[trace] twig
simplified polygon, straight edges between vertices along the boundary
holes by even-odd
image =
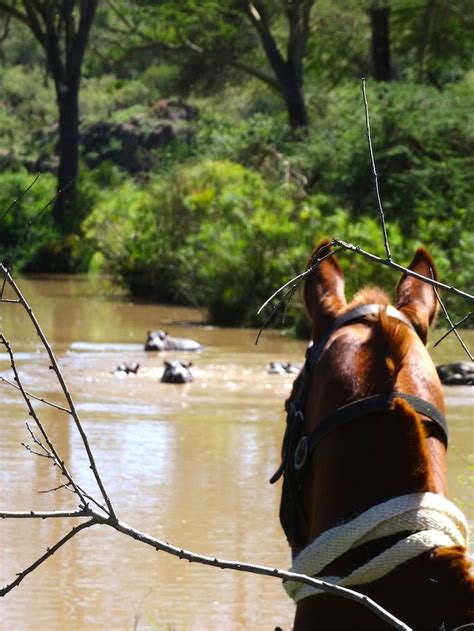
[[[54,545],[46,550],[48,551],[24,570],[18,573],[16,579],[1,589],[0,590],[0,597],[4,596],[23,581],[25,577],[36,569],[40,565],[49,558],[63,545],[79,532],[98,523],[94,518],[90,520],[72,528],[70,532],[68,533]]]
[[[300,274],[292,278],[279,288],[262,304],[257,313],[260,314],[271,302],[276,297],[289,287],[291,288],[284,296],[271,310],[276,310],[289,294],[295,290],[305,277],[315,270],[322,261],[327,258],[342,250],[347,250],[363,256],[374,262],[381,264],[414,277],[422,281],[449,292],[463,298],[469,302],[474,304],[474,296],[460,290],[453,286],[448,285],[417,273],[397,263],[391,259],[385,259],[364,250],[358,246],[346,242],[340,239],[334,238],[329,245],[335,248],[322,257],[317,259],[310,267]],[[266,327],[268,323],[273,317],[273,315],[264,322],[262,329]],[[257,339],[260,337],[260,331]]]
[[[288,307],[298,286],[302,279],[298,278],[299,280],[289,287],[277,304],[273,306],[271,311],[269,315],[260,327],[255,341],[255,345],[257,345],[262,334],[264,329],[267,328],[275,316],[278,312],[281,306],[284,305],[284,310],[283,321],[284,321]],[[288,288],[288,283],[281,289]],[[303,277],[307,275],[305,271],[304,275]]]
[[[40,326],[31,308],[8,270],[0,263],[0,269],[20,301],[28,315],[42,343],[48,354],[51,363],[51,367],[55,373],[59,383],[68,403],[70,412],[81,438],[87,454],[92,472],[106,504],[109,514],[115,518],[115,512],[98,471],[92,451],[86,434],[83,428],[70,393],[51,347]],[[72,477],[67,477],[71,481],[79,496],[81,497],[81,493],[79,489],[72,479]],[[31,406],[26,395],[22,390],[25,399],[29,405],[30,408]]]
[[[469,303],[474,304],[474,296],[458,289],[456,287],[444,284],[429,277],[424,276],[402,266],[396,263],[392,260],[383,259],[362,249],[358,246],[355,246],[340,239],[333,239],[332,244],[336,245],[343,249],[349,250],[357,254],[359,254],[371,260],[407,274],[431,285],[449,292],[464,299]]]
[[[325,254],[322,256],[318,256],[314,262],[312,261],[310,266],[303,272],[290,280],[274,292],[261,306],[257,312],[257,316],[270,304],[275,297],[285,291],[285,292],[276,305],[272,306],[270,314],[263,323],[258,332],[255,343],[257,345],[263,331],[273,319],[281,305],[285,303],[285,311],[297,288],[304,278],[316,269],[321,262],[327,258],[334,255],[338,250],[334,249],[330,249],[331,245],[330,244],[324,248]],[[321,249],[317,254],[321,255]]]
[[[392,260],[392,256],[390,250],[385,220],[384,212],[379,190],[378,179],[372,145],[368,105],[364,78],[362,78],[362,90],[364,103],[366,124],[366,133],[374,180],[376,197],[380,216],[384,242],[388,262]]]
[[[37,396],[33,394],[25,389],[25,393],[27,394],[29,398],[34,399],[56,409],[67,413],[71,414],[70,410],[66,408],[51,402],[43,398]],[[1,381],[19,390],[20,390],[19,386],[13,382],[4,377],[0,375],[0,381]]]
[[[23,190],[20,194],[5,210],[0,216],[0,221],[2,221],[14,206],[17,205],[30,189],[32,188],[39,178],[41,174],[39,172],[35,177],[33,181],[29,184],[27,188]]]
[[[49,437],[23,387],[16,365],[10,345],[2,333],[0,333],[0,341],[5,347],[10,357],[11,366],[14,373],[14,376],[29,411],[30,416],[33,418],[41,434],[46,442],[48,449],[52,455],[55,463],[60,469],[64,475],[74,488],[78,496],[84,504],[86,504],[85,500],[80,490],[75,483],[73,478],[69,471],[67,466],[61,458]]]
[[[474,311],[471,311],[459,321],[451,326],[451,327],[437,342],[433,344],[433,348],[434,348],[440,344],[444,339],[454,331],[462,324],[467,320],[471,318],[474,314]]]
[[[73,182],[75,178],[71,178],[36,214],[36,215],[26,222],[26,226],[24,231],[13,248],[9,260],[2,268],[8,270],[11,268],[17,252],[22,244],[29,236],[28,230]],[[18,199],[20,199],[33,185],[38,180],[39,174],[36,178]],[[0,295],[3,299],[3,292],[8,278],[4,277],[3,284]],[[9,210],[13,206],[10,206]]]
[[[74,490],[69,488],[69,485],[63,482],[61,482],[58,486],[48,489],[40,490],[36,492],[39,494],[45,494],[55,492],[63,489],[69,491],[73,493],[75,493],[75,491]]]
[[[116,530],[154,548],[158,551],[162,551],[190,562],[196,562],[204,565],[274,577],[283,580],[289,580],[298,582],[318,588],[325,592],[344,597],[356,602],[368,608],[394,628],[403,631],[412,631],[409,627],[368,597],[352,590],[327,583],[318,579],[291,572],[264,566],[220,559],[202,555],[171,545],[133,528],[120,520],[113,524],[94,514],[98,521],[111,526]]]
[[[17,511],[0,511],[0,519],[38,519],[61,518],[90,517],[91,515],[89,508],[83,508],[75,511],[31,511],[27,512]]]
[[[37,456],[42,457],[43,457],[54,460],[54,456],[52,454],[48,453],[42,453],[38,452],[33,449],[27,444],[23,442],[20,444],[30,453]]]
[[[471,361],[474,361],[474,357],[473,356],[462,339],[453,323],[436,287],[432,287],[438,302],[442,309],[446,319],[448,322],[451,328],[450,332],[454,332],[455,335],[464,350],[469,357]],[[433,270],[434,269],[430,268],[430,273],[432,278],[434,278]]]

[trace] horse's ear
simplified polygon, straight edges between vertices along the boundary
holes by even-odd
[[[321,334],[337,317],[338,312],[346,305],[344,290],[344,274],[334,254],[323,260],[306,276],[304,286],[304,301],[309,314],[313,321],[313,333],[315,337]],[[331,251],[330,241],[325,240],[319,244],[312,254],[308,264],[309,269],[320,258]]]
[[[439,307],[433,286],[412,276],[404,273],[399,281],[396,292],[397,298],[397,308],[405,314],[412,323],[423,342],[426,343],[429,327],[435,318]],[[438,278],[435,266],[433,260],[425,248],[422,246],[417,250],[413,259],[408,269],[428,278]]]

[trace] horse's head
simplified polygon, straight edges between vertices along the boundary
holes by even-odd
[[[388,498],[412,492],[432,491],[446,493],[444,455],[445,450],[444,407],[442,389],[435,367],[425,347],[429,327],[436,315],[437,301],[432,286],[405,272],[396,287],[396,307],[391,306],[387,295],[379,288],[362,288],[348,304],[344,290],[344,274],[333,254],[321,261],[305,279],[304,300],[313,324],[312,345],[308,350],[305,367],[296,380],[287,406],[289,413],[285,450],[286,454],[285,479],[281,508],[281,519],[293,551],[297,552],[325,530]],[[426,249],[419,247],[409,267],[410,272],[426,277],[437,276],[434,264]],[[323,242],[313,253],[309,265],[330,250],[328,242]]]

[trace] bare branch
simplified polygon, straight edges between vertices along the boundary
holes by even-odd
[[[92,451],[86,434],[83,428],[71,396],[51,347],[40,326],[32,309],[29,305],[7,269],[0,263],[0,269],[25,309],[42,343],[48,354],[51,363],[51,367],[54,371],[68,403],[71,415],[74,421],[83,443],[89,460],[91,469],[106,505],[111,516],[115,518],[115,512],[98,471]],[[82,494],[70,475],[67,475],[68,480],[70,480],[80,497]],[[22,393],[31,411],[35,413],[23,388]],[[51,446],[53,453],[55,449]],[[13,364],[13,358],[11,354]]]
[[[65,413],[71,414],[71,410],[64,407],[51,402],[41,397],[35,395],[26,390],[25,392],[29,398],[34,399],[56,409],[60,411],[67,412]],[[5,383],[19,390],[20,390],[19,386],[13,382],[4,377],[0,375],[0,381]],[[20,302],[19,300],[17,301],[9,301],[12,302]]]
[[[30,189],[32,188],[39,178],[41,174],[39,172],[35,177],[33,181],[29,184],[27,188],[21,192],[19,196],[9,205],[1,215],[0,217],[0,221],[4,221],[3,220],[10,211],[11,210],[17,205]]]
[[[94,518],[90,520],[72,528],[70,532],[61,539],[54,545],[46,550],[48,551],[24,570],[18,573],[16,579],[4,587],[0,589],[0,597],[4,596],[14,588],[18,586],[26,577],[45,561],[49,558],[62,546],[74,536],[83,530],[98,523]]]
[[[459,342],[471,361],[474,361],[474,357],[470,352],[457,330],[456,326],[453,325],[453,323],[436,287],[433,287],[434,292],[438,302],[441,307],[446,319],[451,327],[450,332],[454,332],[455,335]],[[431,277],[434,278],[433,270],[430,268]]]
[[[471,311],[459,321],[451,326],[451,327],[434,345],[433,343],[433,348],[434,348],[439,345],[442,341],[462,324],[469,319],[474,315],[474,311]]]
[[[94,514],[98,521],[111,526],[116,530],[140,542],[150,546],[158,551],[162,551],[185,560],[219,568],[251,573],[278,578],[282,580],[290,580],[312,586],[331,594],[349,599],[369,609],[394,628],[403,631],[412,631],[410,628],[368,597],[364,595],[346,588],[336,586],[321,580],[292,572],[264,566],[225,560],[197,554],[187,550],[171,545],[135,529],[120,520],[115,523],[103,520]]]
[[[48,447],[49,452],[52,454],[54,462],[60,469],[63,474],[74,488],[77,494],[83,503],[86,504],[85,500],[82,495],[79,488],[76,485],[72,476],[69,471],[67,466],[61,458],[48,435],[23,387],[16,365],[13,353],[9,343],[2,333],[0,333],[0,341],[5,347],[10,357],[11,367],[14,373],[14,378],[18,385],[24,400],[27,406],[30,415],[34,420]]]
[[[83,508],[75,511],[34,511],[24,512],[18,511],[14,512],[10,511],[0,511],[0,519],[38,519],[61,518],[89,517],[91,514],[89,508]]]
[[[474,296],[458,289],[456,287],[445,284],[428,277],[423,276],[396,263],[392,260],[383,259],[362,249],[358,246],[355,246],[340,239],[333,239],[331,243],[340,247],[340,248],[348,250],[361,255],[375,262],[382,264],[398,271],[403,272],[418,279],[430,284],[434,287],[440,288],[466,300],[470,303],[474,304]]]
[[[378,179],[373,151],[370,127],[368,104],[365,85],[365,80],[363,77],[362,82],[362,90],[364,102],[366,125],[366,133],[374,180],[376,197],[380,216],[385,248],[387,258],[390,262],[392,258],[390,250],[387,231],[385,222],[385,218],[381,199],[379,190]]]
[[[27,444],[23,442],[20,444],[30,453],[37,456],[42,457],[43,457],[54,460],[54,456],[52,454],[48,453],[41,453],[37,451],[36,451]]]
[[[36,214],[36,215],[27,221],[25,228],[17,242],[13,247],[8,261],[6,261],[5,265],[2,264],[0,269],[2,269],[6,271],[11,269],[12,266],[17,253],[20,247],[30,235],[29,229],[60,196],[73,182],[75,178],[69,180],[65,186],[57,192],[55,196],[48,201]],[[7,212],[11,209],[16,202],[21,199],[24,195],[33,185],[38,180],[39,174],[34,180],[6,211]],[[5,285],[8,279],[4,276],[2,283],[2,287],[0,291],[0,297],[3,297]]]
[[[63,482],[61,482],[58,486],[48,489],[40,490],[39,489],[38,494],[45,494],[55,492],[59,490],[66,490],[75,493],[75,491],[74,490],[69,488],[69,485]]]

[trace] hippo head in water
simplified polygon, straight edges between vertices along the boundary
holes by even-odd
[[[165,350],[166,340],[169,337],[166,331],[160,330],[155,331],[147,331],[147,339],[145,343],[145,351],[160,351]]]
[[[284,363],[273,361],[271,361],[267,370],[268,374],[297,374],[300,370],[300,366],[292,364],[288,362]]]
[[[178,360],[173,362],[165,361],[164,364],[165,368],[161,380],[162,383],[188,383],[193,381],[193,376],[190,367],[192,366],[192,362],[183,362]]]
[[[145,351],[166,351],[170,350],[181,351],[197,351],[202,349],[202,346],[197,342],[191,339],[176,337],[171,337],[166,331],[160,330],[155,331],[148,331],[147,338],[144,348]]]
[[[137,374],[138,370],[139,370],[140,364],[136,363],[128,363],[124,362],[120,364],[119,364],[113,372],[116,374]]]

